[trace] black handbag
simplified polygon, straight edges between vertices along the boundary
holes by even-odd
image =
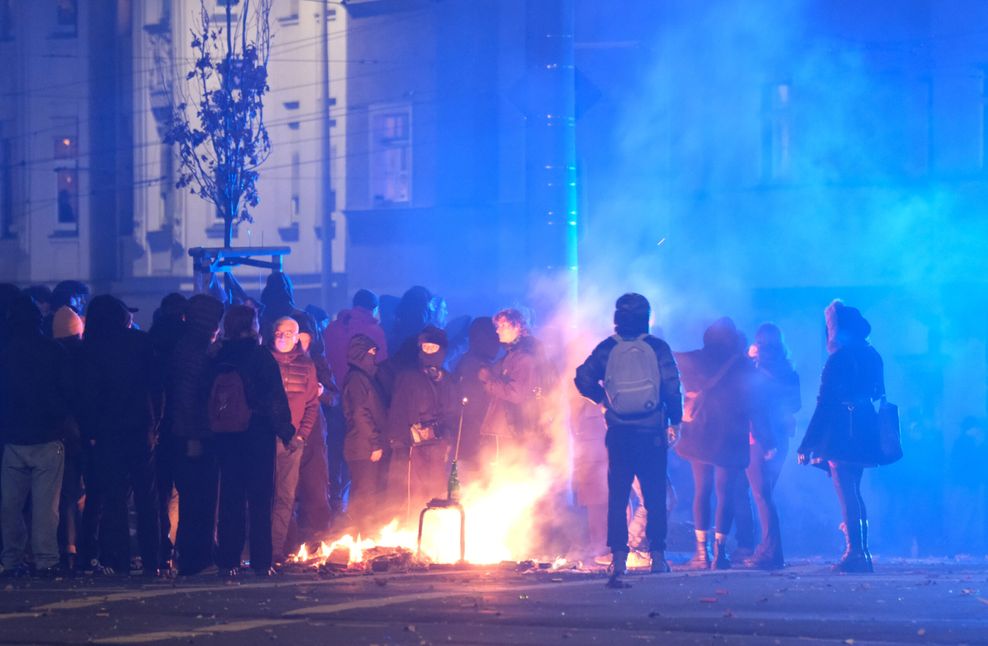
[[[883,396],[879,403],[877,414],[879,441],[879,465],[889,465],[895,463],[903,457],[898,406],[890,402]]]

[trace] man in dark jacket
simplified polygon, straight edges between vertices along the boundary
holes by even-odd
[[[213,362],[213,374],[229,367],[240,377],[250,414],[249,425],[244,432],[216,433],[214,439],[220,472],[220,495],[217,534],[217,564],[224,575],[233,576],[238,573],[245,539],[249,512],[249,536],[251,568],[257,576],[269,576],[272,564],[272,524],[271,513],[274,493],[275,439],[279,438],[286,448],[295,435],[290,408],[277,362],[268,350],[259,345],[256,310],[245,305],[234,305],[227,310],[223,323],[224,340]]]
[[[318,420],[319,413],[318,382],[314,364],[299,343],[299,324],[291,317],[284,317],[274,322],[272,342],[268,346],[278,365],[291,413],[291,422],[296,431],[290,442],[286,445],[276,441],[275,494],[272,516],[272,543],[275,563],[283,563],[293,546],[285,545],[293,515],[303,449]]]
[[[177,524],[178,498],[175,485],[175,472],[176,468],[175,451],[163,444],[165,438],[162,430],[159,434],[159,445],[155,455],[156,477],[156,486],[159,503],[159,514],[161,526],[161,550],[160,567],[165,570],[171,569],[174,560],[175,536]],[[152,325],[148,332],[154,349],[156,363],[165,372],[171,363],[175,347],[185,332],[188,301],[182,294],[172,293],[163,298],[158,309],[154,312]]]
[[[29,572],[24,561],[28,535],[23,513],[28,496],[32,501],[31,540],[36,574],[53,575],[59,560],[57,535],[59,498],[64,466],[64,450],[61,440],[70,410],[67,397],[70,387],[65,351],[60,345],[41,334],[42,314],[30,298],[22,295],[9,306],[7,321],[10,336],[5,347],[0,349],[0,437],[5,445],[0,472],[2,503],[0,510],[3,538],[3,576],[20,576]]]
[[[132,492],[137,515],[137,533],[145,575],[158,573],[160,529],[154,477],[154,451],[161,414],[162,382],[150,339],[146,333],[130,328],[130,313],[125,305],[115,297],[104,295],[93,299],[88,309],[83,348],[83,374],[82,387],[84,406],[82,434],[92,453],[94,482],[101,498],[99,527],[100,563],[106,570],[124,574],[129,573],[131,563],[128,514],[128,494]]]
[[[490,398],[490,404],[482,426],[483,462],[497,462],[505,450],[521,450],[539,455],[547,449],[547,438],[542,423],[543,388],[547,370],[547,362],[540,342],[530,333],[523,314],[515,309],[506,309],[496,314],[493,319],[497,335],[506,352],[492,370],[481,368],[478,376]]]
[[[381,390],[375,378],[378,346],[370,337],[360,334],[351,338],[348,354],[350,368],[343,384],[342,407],[346,424],[346,436],[344,444],[344,455],[351,472],[351,481],[348,512],[351,523],[357,531],[365,536],[376,528],[383,477],[381,471],[382,459],[386,445],[386,433],[387,415]]]
[[[646,533],[651,553],[653,572],[667,572],[670,568],[665,560],[667,452],[668,442],[675,440],[682,417],[682,401],[678,369],[669,346],[663,341],[649,334],[650,305],[643,295],[629,293],[617,299],[614,320],[616,334],[600,343],[576,372],[575,383],[580,393],[595,403],[604,406],[607,429],[605,441],[608,453],[608,544],[612,552],[612,584],[625,572],[629,551],[626,510],[633,480],[638,477],[648,515]],[[611,363],[612,354],[622,357],[621,361],[626,363],[638,357],[646,362],[655,362],[658,372],[652,373],[649,364],[640,364],[647,373],[631,384],[616,375],[618,369],[627,370],[627,365],[617,366]],[[640,406],[625,406],[624,401],[636,397],[636,392],[643,384],[647,393]]]
[[[442,367],[445,358],[446,336],[444,332],[430,325],[418,335],[418,357],[415,367],[398,372],[394,385],[394,390],[388,414],[388,441],[392,452],[389,465],[388,490],[394,512],[410,519],[431,499],[445,496],[448,473],[446,467],[447,454],[455,437],[455,396],[451,379]]]
[[[179,575],[193,575],[213,565],[213,551],[217,497],[217,469],[214,442],[207,422],[207,401],[210,385],[208,381],[209,354],[223,315],[223,304],[215,297],[205,294],[197,294],[189,299],[186,311],[186,326],[171,354],[166,371],[166,403],[162,427],[160,450],[168,454],[168,459],[174,466],[174,481],[178,496],[178,523],[176,537]]]

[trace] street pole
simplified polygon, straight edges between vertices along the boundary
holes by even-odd
[[[332,248],[334,233],[332,214],[335,209],[335,195],[332,189],[331,178],[331,154],[330,135],[331,123],[330,112],[329,45],[328,22],[329,0],[323,0],[321,18],[321,93],[320,102],[322,114],[321,125],[321,149],[320,200],[322,259],[321,287],[322,305],[330,312],[334,305],[331,301],[333,297],[332,280],[333,273],[332,258]]]

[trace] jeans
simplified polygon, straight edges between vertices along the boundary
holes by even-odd
[[[0,465],[0,476],[2,480],[2,501],[0,505],[0,519],[2,523],[3,543],[2,564],[5,569],[15,568],[23,563],[28,539],[28,529],[25,524],[23,512],[28,496],[32,499],[31,544],[36,569],[55,567],[59,562],[57,532],[59,521],[59,504],[64,466],[64,449],[61,442],[56,441],[37,445],[6,445]]]
[[[301,447],[292,452],[286,449],[280,439],[274,439],[276,453],[274,499],[271,521],[272,535],[272,545],[274,556],[279,560],[292,551],[295,546],[287,546],[287,540],[294,513],[296,494],[298,486],[301,462],[304,451]]]
[[[780,440],[776,448],[776,453],[770,461],[765,459],[766,450],[757,442],[751,445],[750,463],[746,471],[747,478],[758,512],[761,528],[761,542],[757,550],[759,555],[782,561],[783,557],[779,515],[775,504],[773,491],[781,473],[788,450],[788,440]]]
[[[627,508],[633,480],[637,476],[641,486],[644,505],[648,513],[645,533],[651,551],[664,551],[667,531],[666,500],[667,449],[664,433],[658,429],[652,432],[615,428],[607,430],[605,442],[608,455],[608,474],[607,546],[615,553],[629,552]]]

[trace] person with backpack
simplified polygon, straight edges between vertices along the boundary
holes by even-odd
[[[646,508],[649,512],[646,531],[650,552],[652,573],[669,572],[669,566],[665,559],[666,517],[667,447],[676,441],[682,416],[682,398],[677,364],[667,343],[649,334],[650,304],[643,295],[628,292],[617,300],[614,314],[615,334],[600,343],[582,365],[577,368],[574,382],[580,394],[604,408],[607,429],[605,439],[608,457],[608,476],[607,542],[612,554],[611,585],[618,585],[618,577],[625,573],[629,549],[626,510],[634,477],[639,479]]]
[[[727,569],[732,566],[726,550],[726,542],[733,520],[736,489],[743,481],[750,454],[749,434],[753,435],[766,454],[764,459],[771,460],[776,450],[775,439],[761,424],[751,424],[757,413],[757,375],[753,362],[747,357],[745,340],[730,318],[725,317],[716,321],[704,332],[702,349],[676,354],[686,392],[682,438],[676,448],[678,454],[690,463],[694,482],[693,514],[696,540],[696,553],[689,565],[695,569]],[[711,526],[710,499],[715,490],[717,499],[714,519],[715,539],[712,559],[708,547],[709,531]]]
[[[319,385],[314,364],[299,341],[299,325],[292,317],[282,317],[274,322],[272,336],[269,348],[278,365],[291,413],[291,422],[296,431],[290,441],[282,447],[276,440],[275,495],[272,516],[272,544],[275,564],[282,564],[293,547],[286,544],[294,511],[302,457],[306,443],[318,420],[319,412]]]
[[[250,566],[256,576],[269,576],[272,572],[272,505],[274,494],[275,459],[275,439],[279,438],[287,449],[295,435],[290,408],[277,362],[268,350],[259,345],[257,312],[249,306],[234,305],[228,308],[223,320],[223,341],[212,363],[207,411],[209,428],[213,436],[219,469],[220,488],[217,533],[217,565],[224,576],[236,576],[239,572],[247,529],[249,523]]]

